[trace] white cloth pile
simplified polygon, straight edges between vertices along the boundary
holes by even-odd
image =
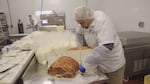
[[[57,56],[60,55],[64,55],[62,54],[66,52],[64,51],[68,51],[66,50],[72,47],[77,47],[76,38],[74,34],[68,31],[64,31],[66,32],[46,32],[42,34],[36,38],[34,39],[35,43],[34,45],[34,49],[36,53],[36,57],[37,57],[39,63],[46,64],[47,61],[50,56],[57,55]]]
[[[67,50],[68,49],[73,47],[77,47],[77,44],[75,34],[69,31],[59,32],[48,32],[40,31],[36,31],[32,33],[15,42],[11,45],[4,47],[2,51],[4,52],[2,53],[4,53],[9,50],[14,50],[18,49],[19,51],[19,49],[24,50],[34,50],[35,52],[35,54],[39,63],[44,64],[46,64],[49,57],[55,55],[63,55]]]

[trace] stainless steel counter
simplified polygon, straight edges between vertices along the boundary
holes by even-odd
[[[141,32],[133,31],[127,31],[123,32],[118,32],[119,37],[124,47],[130,47],[142,45],[150,44],[150,33]]]
[[[127,31],[123,32],[119,32],[118,34],[123,45],[124,49],[124,50],[126,61],[125,73],[125,77],[130,78],[131,78],[137,75],[142,75],[150,73],[150,64],[149,66],[150,62],[150,33],[141,32],[133,31]]]
[[[24,76],[23,78],[24,82],[24,84],[43,84],[44,81],[48,80],[47,77],[47,65],[43,65],[38,63],[34,63],[34,64],[30,66],[27,72]]]
[[[97,80],[95,81],[100,80],[106,80],[107,78],[106,76],[102,75],[99,77],[95,76],[94,75],[90,77],[84,77],[78,74],[75,78],[67,78],[69,79],[65,78],[59,78],[53,77],[48,75],[47,70],[48,70],[47,65],[43,65],[38,63],[35,63],[31,66],[30,67],[28,71],[23,78],[24,82],[24,84],[89,84],[86,82],[91,81],[92,83],[94,79],[95,80],[96,77],[97,77]]]
[[[0,60],[3,61],[5,60],[7,62],[0,65],[2,66],[4,64],[8,65],[9,64],[17,64],[17,65],[9,70],[7,70],[7,71],[0,74],[7,74],[5,76],[0,79],[0,84],[16,84],[20,84],[20,82],[18,83],[18,81],[26,69],[26,68],[30,62],[31,60],[34,56],[34,52],[32,51],[21,51],[23,52],[19,52],[16,57],[12,57],[10,60],[10,57],[4,57]]]

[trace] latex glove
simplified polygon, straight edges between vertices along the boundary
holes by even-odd
[[[13,43],[12,40],[8,39],[6,39],[6,43],[8,44],[12,44]]]
[[[80,64],[78,68],[79,68],[80,72],[84,73],[86,70],[81,64]]]

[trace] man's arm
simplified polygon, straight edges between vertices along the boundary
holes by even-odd
[[[110,51],[114,48],[114,44],[112,43],[107,43],[109,44],[105,44],[101,46],[99,46],[95,48],[94,48],[92,52],[89,56],[85,57],[85,59],[83,59],[83,64],[81,64],[79,68],[81,72],[85,71],[87,69],[93,68],[97,66],[101,61],[102,60],[108,55],[109,51]]]
[[[87,46],[87,44],[85,40],[84,35],[82,34],[77,33],[76,36],[77,42],[79,46]]]

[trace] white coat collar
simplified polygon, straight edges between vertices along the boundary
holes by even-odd
[[[95,18],[91,24],[90,24],[89,28],[93,28],[95,26],[96,22]]]
[[[92,30],[95,26],[96,22],[95,18],[93,21],[87,29],[84,28],[84,31],[88,31]]]

